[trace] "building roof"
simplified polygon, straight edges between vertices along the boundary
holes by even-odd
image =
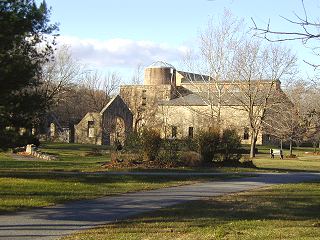
[[[113,108],[112,107],[113,104],[116,104],[116,107],[126,108],[131,114],[131,111],[127,105],[123,100],[120,95],[117,95],[111,99],[105,107],[101,110],[99,114],[102,115],[109,109],[110,110],[109,108]],[[121,104],[120,106],[118,105]]]
[[[197,92],[169,100],[164,100],[159,102],[159,105],[170,106],[207,106],[211,105],[216,106],[220,103],[223,106],[242,106],[249,102],[249,97],[244,94],[240,92],[223,92],[220,98],[217,92],[210,92],[209,94],[204,92]],[[264,100],[264,94],[260,95],[252,96],[254,105],[261,105]]]
[[[168,100],[167,101],[165,100],[159,102],[160,105],[171,106],[206,106],[208,105],[199,95],[195,94],[187,94],[189,95],[179,97],[174,99]]]
[[[174,69],[176,68],[172,65],[163,61],[157,61],[155,62],[154,62],[149,66],[146,68],[170,68]]]
[[[119,97],[121,96],[117,95],[113,97],[107,104],[100,112],[101,115],[105,112],[114,101]]]
[[[189,72],[179,71],[177,72],[179,73],[183,76],[182,83],[197,82],[205,82],[209,81],[210,77],[211,76],[199,74]]]

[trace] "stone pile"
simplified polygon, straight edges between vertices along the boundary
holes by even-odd
[[[43,159],[46,160],[52,160],[56,159],[55,157],[45,153],[43,153],[37,150],[37,147],[33,144],[28,144],[26,147],[26,154],[33,156],[37,158]]]

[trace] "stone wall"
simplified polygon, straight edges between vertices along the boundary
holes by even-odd
[[[173,137],[171,132],[176,131],[176,138],[185,138],[189,136],[191,131],[194,136],[202,130],[208,130],[210,126],[215,127],[209,123],[212,122],[211,114],[211,110],[209,106],[159,106],[156,117],[158,126],[161,131],[161,136],[164,138],[168,138]],[[238,131],[239,135],[242,139],[242,144],[250,144],[250,135],[248,139],[244,139],[244,134],[248,126],[248,116],[246,112],[237,107],[224,106],[221,110],[222,128],[234,128]],[[262,134],[259,134],[257,144],[262,144]]]
[[[123,144],[126,137],[132,131],[133,117],[132,113],[121,97],[119,95],[111,100],[105,108],[101,111],[102,119],[103,141],[103,145],[114,145],[117,141]]]
[[[75,126],[75,143],[92,144],[101,145],[102,143],[102,121],[101,123],[102,118],[101,114],[96,112],[90,112],[85,115],[85,117],[76,125]]]
[[[164,100],[170,100],[173,94],[171,85],[126,85],[120,87],[120,95],[126,104],[130,109],[133,115],[133,130],[139,130],[143,126],[148,126],[153,127],[158,104],[159,101]]]

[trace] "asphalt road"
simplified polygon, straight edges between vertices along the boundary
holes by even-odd
[[[227,180],[223,181],[212,181],[183,186],[160,189],[156,190],[131,193],[85,201],[81,201],[58,205],[52,207],[40,208],[8,215],[0,215],[0,240],[31,240],[56,239],[80,230],[87,229],[114,221],[123,219],[137,214],[188,201],[196,200],[237,192],[248,190],[273,184],[290,183],[320,179],[320,173],[294,173],[280,174],[270,173],[248,178]]]

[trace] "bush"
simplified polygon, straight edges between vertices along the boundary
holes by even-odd
[[[142,133],[142,146],[144,154],[147,159],[147,160],[152,161],[156,160],[157,157],[159,153],[161,145],[161,139],[160,134],[158,131],[151,129],[144,129]]]
[[[219,149],[220,141],[220,136],[219,131],[215,130],[211,130],[213,131],[204,132],[200,133],[197,140],[198,140],[198,146],[199,152],[202,157],[203,163],[212,163],[214,158],[217,153]]]
[[[239,161],[241,157],[241,140],[237,133],[235,129],[225,129],[223,132],[221,139],[220,148],[220,152],[222,155],[223,161],[235,162],[239,162]]]
[[[179,157],[178,155],[179,148],[180,150],[182,146],[181,141],[174,139],[166,139],[162,141],[162,145],[163,151],[161,154],[161,160],[170,161],[177,161]]]
[[[198,142],[199,152],[202,157],[203,163],[207,164],[208,163],[219,163],[223,165],[237,165],[241,157],[241,140],[237,133],[235,129],[224,129],[221,135],[218,130],[215,130],[206,132],[202,132],[198,137]]]
[[[180,162],[181,162],[183,166],[194,167],[198,167],[202,165],[201,156],[200,154],[194,151],[185,151],[180,154]]]
[[[132,152],[139,152],[139,151],[142,147],[142,141],[141,136],[137,133],[131,132],[126,138],[124,145],[125,150]]]
[[[196,139],[189,137],[188,137],[183,140],[185,148],[188,150],[193,151],[197,151],[197,143]]]

